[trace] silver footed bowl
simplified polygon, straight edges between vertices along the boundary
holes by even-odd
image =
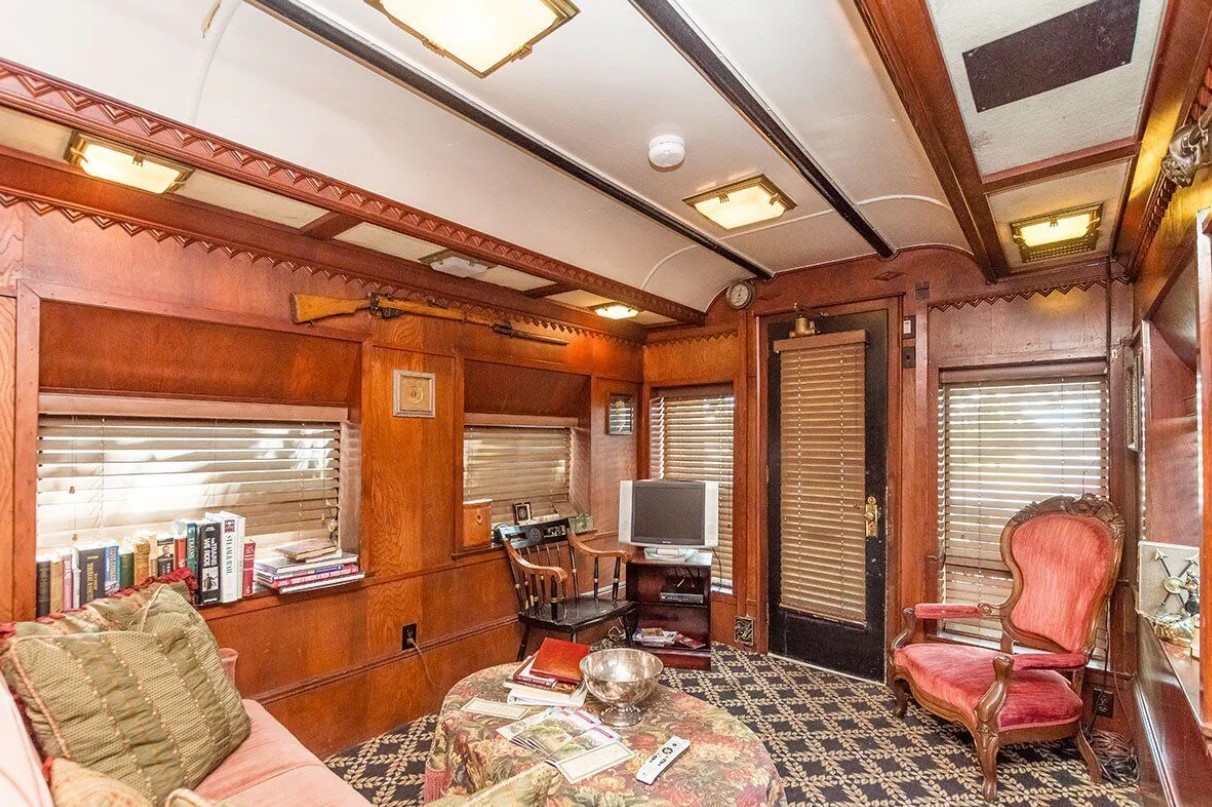
[[[581,660],[580,665],[587,688],[592,695],[608,707],[601,715],[601,720],[609,726],[624,727],[635,725],[643,715],[638,705],[652,693],[665,666],[658,657],[644,651],[627,648],[614,648],[591,653]]]

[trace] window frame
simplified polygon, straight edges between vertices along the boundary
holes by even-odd
[[[43,416],[138,418],[153,420],[197,420],[267,422],[305,422],[334,424],[339,427],[341,451],[338,469],[337,506],[337,537],[342,551],[358,553],[360,548],[361,430],[348,407],[317,404],[291,404],[171,397],[130,396],[119,394],[91,393],[40,392],[38,398],[38,408],[35,429],[40,432]],[[33,528],[35,547],[40,548],[36,503]],[[258,556],[267,547],[258,543]],[[35,469],[34,482],[36,487],[38,475]]]
[[[579,471],[577,431],[581,424],[577,418],[558,416],[492,414],[486,413],[464,413],[461,434],[459,461],[457,472],[463,502],[484,498],[477,494],[469,494],[467,489],[466,446],[469,429],[488,428],[563,430],[567,433],[569,466],[567,474],[568,492],[566,503],[570,509],[577,510],[577,475]],[[493,522],[493,528],[501,523],[513,523],[511,519],[505,522]],[[461,549],[468,548],[461,545]]]

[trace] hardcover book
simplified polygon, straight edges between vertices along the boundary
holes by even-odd
[[[119,547],[117,541],[109,541],[104,544],[105,552],[105,572],[104,589],[107,596],[111,596],[120,590],[120,570]]]
[[[51,558],[47,555],[36,557],[36,617],[43,617],[51,613]]]
[[[119,551],[119,564],[120,588],[125,589],[133,587],[135,575],[134,570],[134,559],[135,557],[134,548],[130,546],[122,546]]]
[[[68,610],[77,606],[76,597],[77,591],[75,581],[75,556],[74,549],[65,551],[63,558],[63,609]]]
[[[199,606],[214,604],[220,602],[220,555],[221,527],[219,522],[207,520],[199,523],[198,539],[198,566],[195,573],[198,583],[196,601]]]
[[[243,586],[243,539],[245,527],[245,517],[226,511],[206,513],[206,518],[219,524],[220,537],[219,542],[219,560],[220,568],[219,577],[220,601],[226,603],[237,601],[241,598]]]
[[[73,550],[73,561],[76,577],[75,586],[76,592],[74,605],[78,607],[105,594],[105,564],[106,550],[104,546],[77,546]]]
[[[580,662],[590,651],[590,646],[548,637],[544,639],[530,668],[531,674],[579,685],[582,679]]]
[[[254,568],[256,545],[254,541],[246,540],[243,545],[242,580],[242,596],[246,597],[251,596],[254,590],[255,579]]]
[[[56,551],[51,558],[50,575],[50,613],[58,613],[64,610],[64,602],[63,598],[64,590],[63,586],[65,557],[63,551]],[[70,564],[70,555],[66,560]]]
[[[174,531],[185,538],[185,567],[193,571],[197,577],[199,568],[198,561],[198,554],[200,534],[200,527],[203,522],[195,519],[180,519],[174,523]]]
[[[150,557],[150,543],[148,539],[144,538],[138,538],[133,542],[134,560],[134,566],[133,571],[135,584],[143,583],[151,574]]]
[[[173,572],[175,561],[175,551],[174,547],[175,543],[172,536],[162,535],[157,538],[156,575],[165,575]]]

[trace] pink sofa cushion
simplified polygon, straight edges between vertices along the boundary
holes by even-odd
[[[297,807],[303,803],[311,807],[365,807],[369,803],[328,768],[255,701],[245,700],[244,705],[251,722],[249,737],[195,789],[198,794],[208,799],[229,801],[250,807]]]
[[[50,792],[41,770],[41,763],[37,752],[29,737],[21,714],[7,687],[0,680],[0,805],[27,805],[31,807],[53,807]]]
[[[910,645],[895,652],[895,664],[907,672],[917,690],[934,701],[959,708],[970,723],[974,722],[977,703],[992,685],[995,674],[992,660],[1000,653],[990,649],[944,643],[923,643]],[[1015,670],[1011,675],[1009,692],[999,719],[999,729],[1006,730],[1063,724],[1079,719],[1082,711],[1082,700],[1071,688],[1064,676],[1052,670]]]

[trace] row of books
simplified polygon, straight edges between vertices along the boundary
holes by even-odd
[[[252,594],[254,585],[253,565],[256,547],[254,542],[245,539],[245,518],[237,514],[225,511],[205,514],[203,519],[178,519],[171,534],[143,535],[127,540],[104,540],[89,542],[75,542],[72,546],[40,554],[36,561],[36,615],[43,616],[79,607],[99,597],[108,596],[142,582],[150,577],[168,574],[177,569],[187,568],[192,571],[198,584],[194,599],[197,606],[234,602]]]
[[[279,594],[285,594],[322,589],[354,582],[365,577],[359,566],[356,554],[341,551],[335,542],[312,539],[275,547],[276,555],[255,560],[253,566],[255,582]]]

